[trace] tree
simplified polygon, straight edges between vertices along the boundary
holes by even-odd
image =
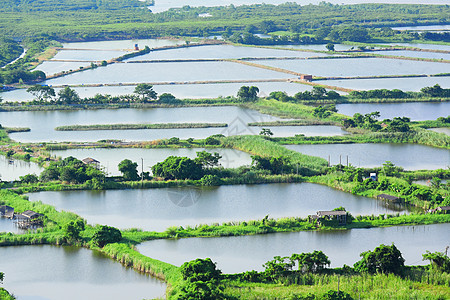
[[[386,273],[401,274],[404,268],[404,260],[400,252],[394,244],[387,246],[382,244],[373,251],[362,252],[360,255],[362,259],[354,264],[355,270],[359,272],[367,272],[372,274],[377,273]]]
[[[385,163],[383,163],[383,165],[382,169],[385,175],[388,176],[394,176],[398,174],[398,168],[390,161],[385,161]]]
[[[55,96],[55,90],[51,87],[44,85],[35,85],[33,86],[28,88],[26,91],[34,96],[35,96],[38,101],[48,100],[50,98]]]
[[[181,286],[181,291],[174,297],[177,299],[196,299],[201,300],[224,299],[222,289],[219,285],[221,271],[216,268],[216,264],[209,258],[204,259],[198,259],[188,262],[186,262],[179,268],[183,278],[186,282]]]
[[[66,104],[76,103],[80,101],[80,98],[77,92],[69,87],[67,85],[65,88],[59,91],[58,96],[58,100]]]
[[[209,258],[203,259],[198,258],[198,259],[183,263],[184,264],[180,267],[180,271],[182,275],[184,280],[193,281],[202,281],[204,282],[214,280],[218,280],[220,276],[221,272],[220,270],[216,268],[216,264]]]
[[[197,152],[197,157],[193,160],[197,163],[201,165],[205,168],[213,167],[219,165],[219,160],[223,157],[216,152],[212,154],[206,151],[200,151],[202,152]]]
[[[20,176],[19,178],[21,182],[26,183],[35,183],[39,181],[38,175],[37,177],[35,174],[26,174],[28,175]]]
[[[318,86],[314,86],[311,93],[312,93],[312,96],[316,99],[323,99],[326,94],[326,89],[322,87]]]
[[[242,86],[239,90],[237,94],[238,99],[243,102],[248,102],[255,101],[258,99],[257,94],[259,93],[259,89],[255,86]]]
[[[139,84],[135,87],[134,93],[140,95],[143,102],[146,102],[150,100],[154,100],[157,99],[157,93],[153,90],[153,86],[149,84],[143,83]]]
[[[315,273],[319,272],[325,268],[325,266],[330,264],[330,261],[326,255],[321,251],[314,250],[316,251],[310,253],[292,254],[290,258],[293,263],[297,262],[298,266],[298,270],[304,272],[310,272]]]
[[[100,225],[95,228],[95,232],[92,238],[93,241],[97,246],[102,247],[110,243],[115,243],[119,242],[122,238],[122,236],[120,230],[116,228],[104,225]]]
[[[0,272],[0,283],[3,283],[4,277],[4,273],[2,272]]]
[[[333,43],[329,43],[326,45],[326,49],[329,51],[335,51],[335,45]]]
[[[85,230],[85,224],[83,220],[81,219],[76,219],[78,220],[73,220],[68,223],[64,226],[65,237],[69,240],[78,240],[80,237],[80,232]]]
[[[122,174],[124,179],[127,180],[134,181],[139,179],[137,168],[138,164],[128,159],[124,159],[119,163],[118,168],[119,170]]]
[[[179,179],[183,180],[186,179],[192,179],[196,180],[201,178],[204,173],[202,167],[202,165],[191,159],[186,157],[169,156],[162,162],[160,162],[153,166],[152,169],[154,176],[162,177],[165,179],[172,179],[170,180]]]
[[[428,251],[425,251],[427,252],[421,256],[423,256],[423,260],[429,260],[432,268],[439,270],[443,272],[450,273],[450,258],[446,255],[445,254],[440,252],[436,252],[432,253]]]
[[[259,134],[260,135],[269,137],[273,135],[273,133],[270,129],[264,128],[263,127]]]
[[[265,268],[265,272],[266,276],[267,276],[273,280],[274,280],[290,271],[292,268],[294,264],[289,258],[290,257],[285,257],[275,256],[273,260],[268,261],[262,266]]]

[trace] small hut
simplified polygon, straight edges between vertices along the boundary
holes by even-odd
[[[14,208],[6,205],[2,205],[1,207],[0,205],[0,216],[11,219],[14,217]]]
[[[312,81],[313,77],[312,75],[306,74],[301,74],[300,77],[301,80],[308,81]]]
[[[22,213],[17,215],[16,216],[16,222],[19,227],[19,228],[26,229],[33,227],[42,226],[42,217],[45,215],[29,210],[27,210]]]
[[[98,168],[100,163],[100,162],[90,157],[83,159],[82,162],[87,165],[91,165],[95,167],[96,168]]]
[[[338,221],[339,225],[345,225],[347,222],[347,212],[345,211],[318,211],[317,213],[317,217],[320,219],[331,220],[335,219]]]

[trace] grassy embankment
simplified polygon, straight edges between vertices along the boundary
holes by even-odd
[[[197,128],[204,128],[225,127],[229,126],[225,123],[163,123],[159,124],[107,124],[85,125],[74,125],[60,126],[55,128],[55,130],[60,131],[80,131],[103,130],[125,130],[148,129],[174,129]]]
[[[45,228],[23,234],[16,234],[6,233],[0,234],[0,246],[47,244],[59,245],[64,244],[73,244],[86,247],[103,253],[124,265],[145,273],[150,274],[167,282],[169,299],[176,292],[182,282],[181,275],[177,267],[145,256],[136,251],[133,245],[147,240],[178,237],[227,236],[306,230],[318,230],[310,224],[298,218],[286,218],[275,220],[266,218],[260,221],[232,222],[220,225],[200,225],[193,228],[170,227],[164,232],[146,232],[134,229],[127,230],[122,232],[122,241],[118,243],[108,244],[102,248],[93,245],[91,240],[93,229],[89,224],[81,234],[81,239],[77,241],[71,241],[66,238],[63,225],[80,217],[70,212],[58,212],[54,207],[38,202],[31,202],[10,191],[2,190],[0,194],[1,204],[13,206],[19,212],[28,209],[45,214]],[[339,229],[362,228],[386,226],[439,223],[450,221],[450,215],[411,215],[409,216],[393,216],[367,217]],[[248,295],[275,295],[274,292],[281,296],[292,292],[292,287],[278,284],[262,284],[240,283],[229,281],[224,281],[226,288],[225,293],[247,299],[247,293],[243,296],[235,295],[237,284],[253,291]],[[312,290],[309,286],[309,292],[319,293],[320,288],[328,288],[336,278],[325,276]],[[324,227],[319,230],[338,229],[330,227]],[[328,284],[324,284],[324,279],[328,280]],[[302,285],[295,287],[300,288],[306,287]],[[371,291],[368,287],[365,291]]]
[[[396,299],[400,300],[419,299],[424,299],[437,300],[446,299],[450,291],[448,284],[449,274],[429,271],[424,268],[410,267],[405,271],[406,275],[402,277],[391,274],[380,274],[372,275],[366,274],[344,275],[322,274],[312,274],[308,273],[295,275],[288,279],[280,279],[281,282],[273,283],[260,283],[244,282],[237,280],[230,279],[223,281],[225,288],[224,293],[232,299],[331,299],[320,297],[330,290],[339,290],[350,294],[353,299]]]

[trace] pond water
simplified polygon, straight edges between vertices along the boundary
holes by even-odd
[[[36,163],[28,162],[21,160],[17,160],[13,159],[12,162],[4,156],[0,154],[0,180],[7,181],[18,180],[20,176],[23,176],[29,174],[33,174],[39,175],[42,170]]]
[[[305,217],[319,210],[329,210],[342,206],[354,215],[365,215],[401,212],[406,213],[405,209],[400,207],[388,208],[384,202],[369,198],[354,195],[320,185],[308,183],[295,184],[236,185],[215,187],[204,187],[161,188],[138,190],[78,191],[62,192],[42,192],[29,194],[30,201],[38,201],[55,206],[59,210],[71,211],[86,219],[91,224],[106,224],[120,228],[141,228],[145,230],[153,230],[162,231],[171,226],[181,226],[261,219],[268,215],[274,218],[299,216]]]
[[[108,50],[127,50],[134,49],[134,45],[137,44],[142,49],[146,46],[153,48],[175,45],[184,44],[186,41],[173,39],[174,40],[164,39],[135,39],[131,40],[115,40],[105,41],[83,42],[63,43],[63,48],[76,49],[85,49]]]
[[[303,45],[305,44],[302,44],[298,45],[276,45],[275,47],[287,48],[294,49],[301,49],[314,50],[325,51],[329,50],[326,47],[327,44],[309,44]],[[342,44],[334,44],[335,50],[338,51],[342,51],[349,50],[353,47],[354,48],[358,47],[357,46]]]
[[[94,61],[101,61],[119,57],[130,52],[126,51],[116,51],[112,50],[106,51],[107,50],[102,51],[98,50],[90,51],[92,50],[60,50],[51,60],[71,60]]]
[[[214,134],[232,135],[259,134],[261,127],[250,127],[246,125],[251,122],[260,122],[280,120],[281,119],[252,110],[233,106],[219,106],[217,107],[192,107],[170,108],[132,109],[113,109],[66,111],[33,111],[11,112],[0,112],[0,118],[5,126],[14,127],[22,126],[31,128],[31,132],[13,133],[9,136],[15,140],[23,142],[56,141],[97,141],[103,139],[116,139],[130,141],[154,140],[173,137],[184,138],[205,138]],[[229,127],[190,129],[163,129],[129,130],[59,131],[54,131],[55,126],[72,125],[134,123],[184,123],[227,123]],[[292,136],[296,134],[315,135],[342,135],[347,133],[339,127],[333,126],[280,126],[278,127],[263,127],[270,129],[277,136]]]
[[[435,31],[446,31],[450,30],[450,25],[425,25],[423,26],[408,26],[392,27],[393,30],[405,30],[424,31],[430,30]]]
[[[447,128],[433,128],[429,129],[429,130],[440,133],[443,133],[447,135],[450,135],[450,128],[446,127]]]
[[[124,267],[98,252],[82,248],[70,247],[59,247],[46,245],[40,246],[0,247],[0,251],[2,272],[5,272],[5,280],[2,286],[21,300],[57,300],[63,298],[68,300],[85,299],[147,299],[164,296],[166,285],[162,282],[147,275],[140,274],[129,268]]]
[[[46,61],[41,64],[37,66],[35,70],[39,70],[44,72],[46,75],[50,75],[65,71],[77,70],[81,67],[86,67],[90,66],[90,62],[70,62],[50,61]]]
[[[447,64],[436,62],[413,61],[379,58],[344,58],[340,59],[330,59],[324,60],[320,59],[304,60],[268,60],[256,61],[256,63],[264,65],[286,69],[305,74],[311,74],[317,76],[366,76],[389,75],[429,74],[447,73],[449,68]]]
[[[210,45],[212,46],[189,47],[190,48],[173,49],[161,51],[156,51],[145,55],[132,58],[126,61],[156,60],[163,59],[229,59],[246,58],[250,57],[254,58],[261,57],[307,57],[326,56],[326,54],[309,52],[304,52],[284,50],[237,46],[229,45]]]
[[[364,114],[377,111],[380,112],[381,117],[378,120],[382,120],[387,118],[391,119],[395,117],[409,117],[412,121],[431,120],[435,120],[439,117],[448,117],[450,110],[450,102],[413,102],[411,103],[369,103],[347,104],[341,104],[335,105],[339,113],[352,116],[356,113]]]
[[[114,149],[96,148],[88,149],[73,149],[58,151],[51,151],[52,155],[64,157],[72,156],[81,160],[88,157],[91,157],[99,161],[101,166],[104,167],[106,172],[111,175],[116,176],[122,175],[118,169],[118,164],[124,159],[129,159],[138,164],[138,171],[141,172],[142,166],[141,158],[144,160],[144,172],[150,171],[151,167],[157,163],[163,161],[169,156],[182,156],[192,158],[197,157],[197,152],[202,151],[206,151],[211,153],[218,152],[222,157],[219,162],[224,168],[234,168],[245,165],[250,165],[252,160],[249,154],[238,150],[221,148],[214,149],[188,148],[158,148],[152,149],[130,148],[118,148]]]
[[[442,88],[450,88],[450,77],[417,77],[415,78],[395,78],[394,80],[391,78],[358,79],[338,80],[330,80],[314,81],[320,84],[323,84],[359,90],[382,89],[399,89],[405,91],[412,91],[419,92],[421,88],[426,87],[433,86],[438,83]]]
[[[192,7],[205,6],[226,6],[232,4],[236,6],[245,5],[257,4],[261,3],[278,5],[287,2],[284,0],[267,0],[263,1],[259,0],[210,0],[206,2],[201,0],[155,0],[155,5],[147,7],[153,12],[157,13],[165,11],[171,8],[180,8],[187,5]],[[336,4],[354,4],[371,3],[406,4],[423,4],[423,1],[413,0],[394,0],[396,1],[388,0],[329,0],[325,2]],[[320,0],[308,0],[306,1],[293,1],[303,5],[314,4],[316,5],[324,1]],[[425,3],[428,4],[439,4],[443,5],[448,4],[448,0],[432,0]]]
[[[14,221],[6,218],[0,217],[0,232],[4,232],[21,233],[25,231],[20,229],[14,223]],[[0,251],[1,253],[1,249]]]
[[[389,44],[385,44],[385,45],[396,46],[396,45],[410,47],[420,48],[424,49],[437,50],[441,50],[450,51],[450,46],[446,45],[435,44],[431,44],[413,43],[393,43]]]
[[[338,164],[341,156],[341,164],[346,165],[348,156],[349,164],[358,167],[381,167],[385,161],[391,161],[397,166],[410,170],[447,168],[450,164],[450,150],[414,144],[319,144],[315,145],[287,145],[286,148],[309,155],[313,155],[321,157],[328,160],[329,155],[332,166]]]
[[[283,233],[249,236],[218,238],[190,238],[174,240],[158,240],[142,243],[137,248],[142,254],[180,266],[183,262],[198,258],[211,258],[224,273],[234,273],[248,271],[253,269],[260,271],[265,270],[261,265],[277,256],[290,256],[294,253],[311,252],[315,250],[322,250],[329,258],[331,262],[331,267],[340,267],[346,264],[351,266],[360,259],[359,254],[364,251],[373,250],[381,244],[389,245],[393,242],[401,252],[406,265],[424,265],[430,263],[422,260],[422,255],[428,250],[432,252],[438,251],[442,252],[449,244],[448,233],[450,229],[450,224],[435,224],[437,225],[406,226],[338,231]]]
[[[177,63],[147,63],[143,64],[129,63],[119,63],[71,74],[64,77],[57,78],[43,82],[43,84],[53,85],[74,84],[125,83],[161,82],[196,81],[229,80],[281,79],[294,77],[292,75],[248,66],[236,63],[228,62],[181,62]],[[58,64],[56,61],[51,64]]]
[[[259,88],[261,97],[265,97],[274,91],[284,91],[291,95],[308,90],[312,90],[312,86],[303,84],[284,82],[254,82],[252,83],[228,83],[206,84],[191,84],[169,85],[154,85],[153,88],[158,94],[169,93],[180,99],[193,99],[212,98],[232,96],[236,96],[238,91],[241,86],[246,85],[256,86]],[[104,86],[100,87],[72,87],[81,97],[92,97],[98,94],[107,94],[115,96],[117,95],[132,94],[136,86]],[[18,89],[12,91],[1,93],[4,102],[27,101],[33,100],[34,96],[26,91],[26,89]],[[57,94],[61,88],[55,88]]]
[[[369,53],[371,53],[383,55],[400,56],[407,57],[419,58],[438,59],[450,60],[450,53],[446,53],[426,52],[419,51],[399,50],[393,50],[391,51],[373,51]]]

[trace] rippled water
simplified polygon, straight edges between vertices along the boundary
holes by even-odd
[[[41,201],[47,204],[53,205],[59,210],[72,211],[84,218],[91,224],[106,224],[120,228],[141,228],[145,230],[153,230],[162,231],[171,226],[180,226],[216,223],[257,219],[261,219],[268,215],[275,218],[295,216],[306,217],[310,214],[314,214],[319,210],[329,210],[342,206],[354,215],[364,215],[402,212],[406,212],[405,208],[385,206],[384,202],[369,198],[354,195],[320,185],[307,183],[295,184],[236,185],[204,188],[194,187],[146,189],[142,190],[73,191],[67,192],[42,192],[29,194],[29,200],[34,201]]]

